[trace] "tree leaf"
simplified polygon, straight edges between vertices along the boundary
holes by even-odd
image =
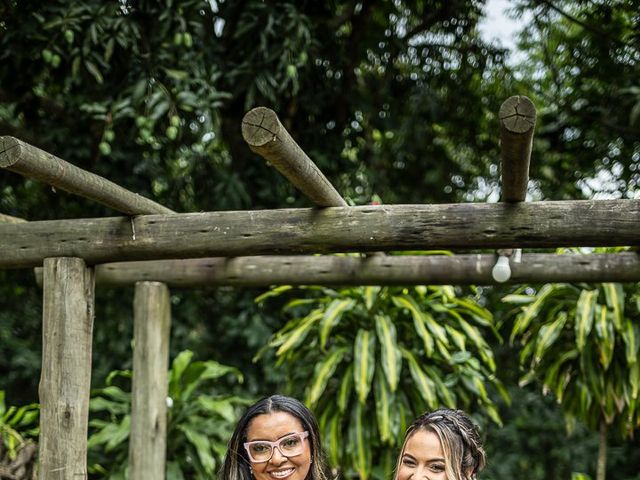
[[[335,371],[337,367],[342,360],[347,350],[346,346],[334,350],[320,363],[317,364],[314,371],[314,377],[307,395],[306,402],[311,408],[315,407],[318,401],[325,391],[327,383]]]
[[[579,351],[583,349],[586,343],[586,340],[592,328],[598,292],[597,290],[582,290],[576,305],[576,317],[575,322],[576,344]]]
[[[395,391],[399,381],[402,364],[402,357],[397,345],[396,330],[390,318],[386,315],[376,315],[375,320],[376,330],[381,349],[381,361],[383,370],[385,374],[391,392]]]
[[[625,296],[623,288],[620,283],[603,283],[602,285],[605,293],[606,303],[608,307],[612,310],[615,329],[619,332],[622,330],[624,318],[624,302]]]
[[[364,329],[359,329],[354,344],[354,377],[355,389],[357,393],[359,402],[363,404],[365,403],[369,392],[371,388],[371,384],[375,368],[375,338],[371,331]]]
[[[414,328],[422,340],[425,350],[425,354],[429,359],[432,355],[434,350],[434,339],[426,328],[425,325],[423,312],[413,298],[404,294],[403,296],[393,296],[392,301],[396,307],[408,309],[413,319]]]
[[[334,299],[325,310],[324,314],[319,326],[320,332],[320,342],[321,348],[325,348],[330,333],[332,329],[340,320],[343,314],[353,308],[356,302],[352,299]]]

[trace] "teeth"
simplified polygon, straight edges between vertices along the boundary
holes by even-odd
[[[293,472],[294,468],[290,468],[285,470],[275,471],[270,472],[270,475],[275,477],[278,478],[283,478],[289,475]]]

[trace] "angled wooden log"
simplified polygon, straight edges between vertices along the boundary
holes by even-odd
[[[637,244],[640,237],[640,200],[616,200],[503,203],[483,204],[406,205],[338,207],[322,209],[292,209],[230,212],[219,212],[140,216],[132,220],[125,217],[32,222],[20,224],[0,224],[0,268],[40,266],[44,258],[54,256],[75,256],[83,258],[90,264],[124,261],[160,259],[344,252],[355,251],[506,248],[553,248],[565,246],[627,246]]]
[[[0,214],[0,223],[23,223],[27,221],[24,219],[7,215],[3,214]]]
[[[164,282],[170,286],[183,288],[224,286],[259,287],[274,285],[321,285],[338,286],[379,285],[383,286],[404,285],[491,285],[498,284],[490,274],[496,259],[494,254],[462,254],[449,256],[442,255],[422,256],[406,255],[365,258],[354,256],[266,256],[145,261],[101,264],[95,267],[96,284],[102,287],[128,287],[137,282],[146,281]],[[511,277],[506,284],[564,282],[640,282],[640,256],[634,251],[608,254],[546,254],[542,253],[524,254],[520,262],[513,264]],[[42,268],[36,272],[40,284]]]
[[[242,135],[252,151],[259,154],[269,162],[297,188],[317,205],[321,207],[340,206],[348,205],[329,181],[315,164],[298,145],[283,126],[274,111],[264,107],[257,107],[245,114],[242,123]]]
[[[107,206],[119,212],[130,215],[149,214],[169,214],[173,211],[151,200],[129,191],[108,180],[79,168],[57,157],[12,137],[5,136],[0,138],[0,167],[32,179],[44,182],[56,188],[90,199]]]
[[[502,201],[509,202],[523,202],[526,197],[534,130],[536,119],[536,109],[530,99],[524,96],[512,96],[502,103],[499,111],[502,176]]]
[[[133,480],[164,480],[166,467],[165,463],[166,451],[168,376],[169,341],[171,319],[169,290],[164,283],[143,281],[135,283],[134,308],[134,349],[132,391],[131,432],[129,442],[129,478]]]
[[[94,315],[94,281],[92,269],[86,267],[84,261],[78,258],[47,258],[44,263],[43,341],[42,369],[39,390],[40,405],[39,470],[38,479],[43,480],[75,480],[87,477],[87,443],[91,369],[92,335]]]

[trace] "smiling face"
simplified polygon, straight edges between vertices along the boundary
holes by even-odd
[[[250,463],[255,480],[305,480],[310,470],[311,456],[311,451],[308,439],[303,439],[304,447],[301,454],[289,457],[284,456],[279,448],[274,448],[272,457],[269,461],[262,463]],[[304,432],[303,424],[294,416],[285,412],[273,412],[271,413],[258,415],[251,420],[247,429],[246,442],[262,440],[274,442],[290,434]]]
[[[438,437],[434,432],[422,429],[417,429],[409,438],[406,443],[398,468],[396,480],[454,480],[447,478],[446,474],[444,454],[441,443]]]

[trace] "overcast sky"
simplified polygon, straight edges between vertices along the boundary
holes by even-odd
[[[503,46],[513,49],[515,46],[515,37],[520,30],[522,25],[522,20],[513,20],[506,15],[505,11],[510,7],[512,2],[508,0],[488,0],[486,4],[486,16],[479,26],[480,31],[486,39],[498,42]]]

